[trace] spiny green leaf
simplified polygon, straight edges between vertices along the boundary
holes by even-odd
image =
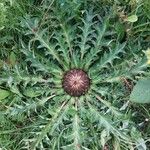
[[[25,96],[33,98],[34,97],[36,97],[42,94],[42,91],[40,89],[32,88],[27,88],[23,93]]]
[[[100,62],[96,67],[95,69],[94,67],[94,72],[99,72],[99,70],[101,70],[103,68],[107,68],[107,64],[110,63],[108,64],[112,64],[112,62],[114,59],[118,59],[119,57],[117,55],[122,52],[123,52],[124,48],[126,43],[121,44],[117,43],[115,48],[109,50],[111,51],[109,53],[105,52],[103,56],[100,58]]]
[[[35,138],[36,140],[32,143],[31,147],[33,150],[36,149],[37,146],[41,143],[42,143],[43,138],[47,135],[48,131],[50,134],[54,134],[53,133],[55,130],[59,125],[62,121],[62,120],[65,116],[67,111],[68,111],[69,106],[67,103],[67,106],[65,101],[61,106],[61,107],[56,109],[56,111],[53,116],[45,126],[44,124],[44,128],[43,126],[41,133],[40,131],[40,135],[39,135]],[[64,109],[63,113],[61,113],[62,109]]]
[[[33,29],[30,25],[28,21],[26,21],[26,24],[28,28],[32,31],[35,36],[35,39],[33,40],[36,40],[40,42],[42,47],[43,47],[47,48],[48,52],[52,55],[53,58],[57,60],[59,64],[65,67],[67,66],[64,66],[64,64],[62,60],[64,58],[61,58],[57,51],[55,49],[53,45],[52,44],[51,42],[50,44],[48,39],[50,38],[45,38],[45,36],[46,30],[44,30],[38,33],[38,32],[33,31]]]
[[[105,20],[102,25],[100,24],[96,25],[95,29],[97,32],[97,36],[95,36],[96,40],[95,42],[94,40],[94,48],[91,48],[90,52],[88,53],[86,57],[86,61],[84,62],[85,64],[85,69],[89,69],[88,68],[92,63],[93,62],[98,58],[96,57],[98,53],[102,50],[101,47],[103,45],[103,41],[102,40],[105,34],[109,20],[108,18],[106,19]],[[110,39],[108,43],[112,41]]]
[[[82,27],[78,27],[81,29],[82,33],[81,37],[80,35],[81,41],[80,43],[79,41],[80,45],[79,43],[81,55],[81,60],[82,60],[85,54],[89,48],[89,44],[88,46],[87,42],[92,40],[91,39],[89,36],[93,33],[94,30],[92,29],[92,25],[95,23],[93,22],[92,21],[94,17],[91,13],[93,12],[88,13],[87,11],[86,13],[86,19],[82,19],[83,24],[84,24],[82,29]]]
[[[131,141],[131,140],[127,134],[125,134],[118,129],[115,125],[115,124],[112,123],[108,116],[101,114],[101,112],[97,111],[95,107],[90,105],[89,103],[88,106],[89,104],[90,114],[94,116],[93,119],[94,119],[98,121],[98,125],[99,125],[101,129],[101,127],[105,127],[105,128],[108,133],[112,133],[116,139],[120,139],[118,138],[122,139],[125,143],[130,143]]]

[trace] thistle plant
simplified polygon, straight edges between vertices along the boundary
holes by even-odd
[[[14,137],[16,147],[8,147],[12,149],[46,150],[50,149],[57,150],[65,149],[72,150],[94,150],[107,149],[118,150],[146,149],[145,142],[137,128],[137,124],[133,122],[132,118],[134,115],[132,111],[132,104],[128,101],[132,86],[137,76],[140,76],[144,69],[147,67],[145,59],[140,58],[135,62],[137,55],[132,52],[127,42],[119,42],[111,24],[109,16],[102,17],[98,14],[86,11],[81,18],[73,23],[73,18],[69,21],[59,22],[58,26],[51,30],[46,26],[39,27],[40,23],[37,18],[23,19],[23,27],[27,29],[25,37],[20,42],[22,57],[26,62],[16,63],[15,67],[2,74],[1,83],[6,85],[11,90],[11,102],[7,102],[3,105],[8,109],[2,109],[1,113],[9,119],[14,121],[16,126],[12,129],[0,134],[9,134],[11,141]],[[8,70],[6,65],[4,69]]]

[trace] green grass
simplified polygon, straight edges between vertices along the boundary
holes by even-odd
[[[150,8],[148,0],[138,2],[133,0],[126,1],[96,0],[91,1],[87,0],[45,0],[41,1],[31,0],[18,0],[14,1],[10,0],[1,0],[0,5],[0,97],[0,149],[9,150],[45,150],[59,150],[64,149],[73,150],[102,150],[106,149],[115,150],[145,150],[150,148],[150,124],[149,126],[150,115],[149,104],[137,104],[129,101],[130,95],[134,86],[139,79],[150,77],[149,66],[147,63],[147,59],[143,51],[147,50],[149,46],[149,35],[150,31],[149,18],[150,20],[149,12]],[[79,97],[74,97],[67,94],[63,89],[62,84],[63,76],[65,72],[74,68],[81,69],[86,71],[91,80],[91,85],[89,90],[86,94]],[[128,19],[134,15],[137,19]]]

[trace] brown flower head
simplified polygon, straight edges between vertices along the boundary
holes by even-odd
[[[66,93],[67,93],[72,96],[80,96],[85,94],[88,90],[90,86],[90,80],[87,74],[87,73],[80,69],[73,69],[65,73],[64,77],[63,78],[62,85]]]

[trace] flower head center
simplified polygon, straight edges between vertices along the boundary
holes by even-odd
[[[64,76],[63,80],[62,85],[66,93],[67,92],[69,95],[74,96],[80,96],[84,94],[88,91],[90,84],[90,80],[88,76],[83,70],[79,69],[73,69],[69,71],[64,75]]]

